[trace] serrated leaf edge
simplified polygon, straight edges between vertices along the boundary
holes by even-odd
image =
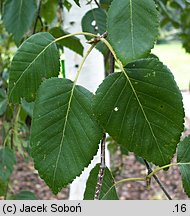
[[[64,125],[62,138],[61,142],[62,142],[59,148],[58,158],[57,156],[57,158],[55,167],[53,177],[53,186],[45,181],[48,186],[50,187],[54,194],[56,194],[61,191],[61,189],[68,185],[69,184],[73,182],[76,178],[80,176],[85,169],[86,168],[89,166],[96,155],[98,151],[98,147],[95,154],[93,155],[92,156],[89,164],[85,166],[84,167],[78,175],[76,175],[74,179],[73,179],[65,185],[63,185],[62,188],[57,188],[59,189],[58,190],[54,190],[55,188],[55,177],[60,156],[62,147],[63,146],[63,142],[64,134],[66,127],[66,121],[65,119],[65,123]],[[68,117],[70,108],[72,100],[72,96],[71,95],[69,102],[68,109],[67,107],[67,112],[66,114],[68,119]],[[73,95],[75,87],[75,86],[79,86],[75,84],[77,83],[72,81],[71,81],[73,84],[72,90],[71,94]],[[54,79],[58,79],[54,77],[53,77],[51,78],[50,78],[46,80],[40,85],[39,90],[42,86],[42,85],[49,80]],[[37,166],[34,159],[34,166],[37,171],[38,169],[38,164]],[[43,174],[42,176],[40,172],[39,175],[43,180]],[[102,131],[102,135],[103,137],[103,133]],[[94,116],[93,112],[92,113]]]
[[[157,30],[157,35],[152,43],[152,45],[150,45],[150,49],[146,51],[144,51],[144,53],[142,53],[141,57],[137,58],[139,59],[133,59],[132,61],[128,62],[127,61],[124,65],[122,61],[122,64],[124,66],[125,66],[129,63],[134,61],[135,60],[141,59],[144,56],[150,54],[151,50],[153,49],[156,42],[158,38],[158,34],[160,22],[158,21],[157,24],[154,29],[155,29],[156,32]],[[107,17],[107,21],[106,26],[107,28],[106,28],[108,32],[108,24],[109,11],[112,6],[113,6],[113,2],[117,0],[113,0],[110,5],[108,10]],[[156,15],[158,19],[157,20],[159,20],[159,12],[158,9]],[[108,38],[113,41],[112,37],[109,35],[109,31],[108,33]],[[112,45],[112,47],[115,53],[117,53],[115,48],[116,47]],[[132,0],[130,0],[130,8],[132,5]],[[155,6],[156,9],[157,5],[156,4],[153,0],[153,2]],[[133,45],[133,49],[134,51],[134,47]],[[131,13],[130,16],[132,15]],[[132,25],[133,27],[133,24]],[[134,53],[133,54],[134,56]],[[117,57],[117,54],[116,55]]]
[[[12,93],[16,86],[19,82],[20,80],[26,72],[31,66],[39,57],[39,56],[47,50],[49,46],[51,46],[54,42],[55,44],[55,39],[50,33],[50,35],[52,36],[52,40],[54,38],[54,40],[43,49],[34,59],[27,67],[22,73],[15,83],[14,84],[14,85],[9,94],[9,98],[11,98]],[[21,49],[24,44],[28,42],[29,39],[31,39],[31,37],[27,39],[21,46],[18,50],[17,52]],[[13,60],[14,62],[14,57]],[[35,34],[34,36],[36,36]]]

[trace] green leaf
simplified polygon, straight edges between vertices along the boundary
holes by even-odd
[[[36,16],[37,8],[36,1],[34,0],[27,1],[21,0],[8,0],[5,2],[3,16],[3,21],[8,32],[13,34],[16,43],[19,43],[21,40],[24,34],[28,31],[32,24]]]
[[[61,73],[63,77],[63,78],[67,78],[65,76],[65,60],[61,59],[60,63],[61,65]]]
[[[120,145],[125,147],[129,150],[155,164],[161,166],[169,163],[173,155],[174,154],[182,132],[184,128],[183,124],[184,120],[184,113],[181,93],[178,88],[172,74],[167,67],[162,64],[160,61],[154,58],[152,59],[142,59],[128,64],[125,69],[125,73],[118,72],[107,77],[97,90],[94,102],[94,111],[101,124],[104,128]]]
[[[178,144],[177,158],[177,162],[181,164],[179,164],[181,174],[182,176],[183,187],[185,191],[189,198],[190,196],[190,136],[188,136],[182,141]]]
[[[84,48],[80,41],[77,37],[73,36],[71,37],[65,38],[61,40],[60,40],[56,43],[60,45],[68,48],[82,56],[83,56],[83,52]],[[55,27],[51,29],[50,28],[50,33],[56,38],[58,38],[65,35],[68,35],[69,33],[64,31],[60,28],[59,27]]]
[[[54,38],[51,34],[47,33],[39,33],[32,36],[23,43],[16,53],[12,61],[9,83],[9,100],[14,103],[20,103],[21,98],[25,98],[29,102],[34,100],[39,86],[43,80],[54,76],[58,76],[59,72],[59,53],[57,48],[54,42]]]
[[[1,177],[0,180],[0,196],[5,196],[7,188],[7,186],[8,182],[5,182],[1,180]]]
[[[66,8],[69,12],[72,7],[72,5],[69,1],[65,0],[64,1],[63,3],[65,8]]]
[[[118,200],[118,196],[115,188],[114,186],[111,190],[110,188],[114,185],[114,180],[112,175],[109,169],[106,167],[103,179],[103,182],[100,195],[100,199],[107,200]],[[84,200],[94,200],[95,191],[97,183],[98,175],[100,167],[100,164],[97,164],[91,171],[88,179],[86,185],[86,189],[84,195]]]
[[[0,116],[4,114],[6,110],[8,103],[8,99],[6,94],[4,90],[2,89],[0,89]]]
[[[92,112],[92,93],[80,86],[76,86],[73,82],[67,79],[52,78],[42,83],[40,87],[36,100],[33,114],[32,131],[31,138],[32,156],[34,160],[35,166],[41,176],[52,190],[56,194],[69,183],[73,181],[76,177],[80,175],[84,168],[88,166],[97,151],[99,143],[103,133],[101,128],[98,124]]]
[[[129,153],[128,149],[124,146],[122,145],[121,144],[120,149],[122,154],[124,155],[128,155]]]
[[[115,140],[114,141],[112,137],[109,136],[106,138],[107,148],[109,151],[111,155],[113,155],[117,152],[118,152],[119,147],[117,142]]]
[[[106,32],[106,18],[107,18],[106,14],[103,9],[98,8],[96,8],[89,11],[83,16],[82,21],[82,28],[83,32],[89,32],[94,34],[101,35]],[[108,52],[108,48],[101,42],[99,42],[96,47],[103,55],[106,55]],[[87,40],[93,39],[91,37],[87,36],[85,36]]]
[[[107,10],[110,6],[110,4],[111,4],[113,0],[100,0],[100,4],[101,8],[103,8]]]
[[[0,181],[6,183],[10,177],[12,173],[13,169],[13,167],[15,164],[16,163],[16,159],[15,155],[13,151],[7,147],[3,148],[1,148],[0,151]]]
[[[108,10],[107,29],[109,37],[109,40],[115,51],[118,57],[125,66],[129,62],[145,56],[146,56],[154,45],[154,43],[158,34],[158,30],[159,22],[157,9],[155,4],[153,0],[120,0],[118,5],[118,0],[114,0],[111,5],[110,9]]]
[[[57,8],[58,1],[56,0],[47,0],[46,2],[42,2],[42,5],[40,15],[49,23],[50,23],[56,18]]]
[[[21,105],[25,112],[31,117],[33,116],[34,102],[29,102],[31,103],[28,102],[24,99],[21,100]]]
[[[79,0],[74,0],[74,1],[80,8],[80,5]]]
[[[30,191],[22,191],[20,192],[13,197],[14,200],[37,200],[37,199],[34,193]]]

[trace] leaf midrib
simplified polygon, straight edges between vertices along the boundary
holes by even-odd
[[[190,162],[178,162],[180,163],[176,163],[179,165],[190,165]]]
[[[134,32],[133,17],[133,9],[132,0],[130,0],[129,7],[130,5],[130,24],[131,38],[132,52],[133,58],[135,58],[134,43]]]
[[[20,23],[21,17],[21,13],[23,4],[23,0],[21,0],[20,6],[19,9],[19,17],[18,15],[19,22],[17,23]]]
[[[140,99],[139,99],[134,87],[133,86],[133,85],[129,77],[128,76],[128,75],[122,65],[122,70],[124,74],[128,81],[133,93],[134,93],[135,97],[136,98],[141,110],[148,125],[152,135],[156,143],[161,156],[163,161],[164,161],[164,163],[166,162],[162,152],[160,148],[159,144],[155,135],[152,126],[151,128],[151,123],[150,123],[146,114],[143,108],[143,105],[141,103]]]
[[[72,88],[69,100],[67,109],[66,113],[65,120],[63,127],[61,141],[59,148],[59,150],[56,162],[55,167],[53,174],[53,187],[54,189],[56,174],[58,165],[60,157],[62,150],[64,140],[65,132],[67,124],[69,113],[70,109],[73,96],[75,87],[76,86],[76,82],[74,82]]]

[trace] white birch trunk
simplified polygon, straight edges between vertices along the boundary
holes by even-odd
[[[79,77],[77,84],[81,85],[89,90],[94,93],[101,82],[104,78],[104,62],[102,54],[98,51],[95,48],[88,57],[84,65]],[[92,4],[90,5],[86,5],[86,1],[84,0],[79,2],[82,4],[80,9],[73,1],[73,6],[69,12],[65,11],[64,16],[64,29],[71,33],[80,32],[82,31],[81,26],[81,20],[85,13],[97,5]],[[82,200],[85,189],[87,179],[91,170],[95,165],[95,164],[100,163],[100,150],[94,158],[89,167],[84,170],[80,177],[77,177],[74,181],[70,186],[70,191],[69,200]],[[68,49],[65,49],[65,56],[66,62],[65,60],[66,77],[74,81],[75,74],[76,76],[77,66],[82,62],[82,57],[73,52]],[[84,54],[90,46],[86,43],[86,39],[82,35],[82,41],[85,47]],[[106,149],[106,164],[109,168],[109,154]]]
[[[188,91],[184,91],[186,92],[182,92],[183,100],[184,107],[185,113],[185,118],[186,116],[185,121],[185,126],[189,131],[190,129],[190,122],[189,124],[190,120],[190,92]]]

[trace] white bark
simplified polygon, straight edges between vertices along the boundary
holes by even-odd
[[[190,119],[190,109],[189,105],[190,99],[190,92],[188,91],[184,92],[182,92],[183,100],[184,107],[185,113],[185,118],[186,116],[185,121],[185,127],[188,128],[189,131],[190,127],[190,123],[189,125]]]
[[[104,78],[104,62],[102,54],[98,51],[95,48],[90,55],[85,63],[78,79],[77,84],[79,84],[86,88],[92,92],[95,92],[97,88]],[[81,20],[84,14],[89,10],[96,6],[95,4],[87,5],[85,0],[81,1],[81,8],[75,5],[73,1],[73,6],[69,12],[65,11],[64,18],[64,29],[71,33],[80,32],[82,31],[81,26]],[[92,168],[94,167],[96,163],[100,163],[100,152],[98,152],[97,156],[95,156],[89,167],[84,170],[80,177],[77,177],[71,185],[70,187],[70,191],[69,200],[82,200],[86,184],[86,181]],[[74,79],[77,70],[77,66],[79,66],[82,60],[82,57],[73,52],[68,49],[65,49],[65,56],[66,62],[65,60],[66,77],[72,80]],[[86,43],[86,39],[82,35],[82,41],[85,47],[84,54],[89,47],[90,46]],[[106,164],[109,168],[109,154],[106,149]]]

